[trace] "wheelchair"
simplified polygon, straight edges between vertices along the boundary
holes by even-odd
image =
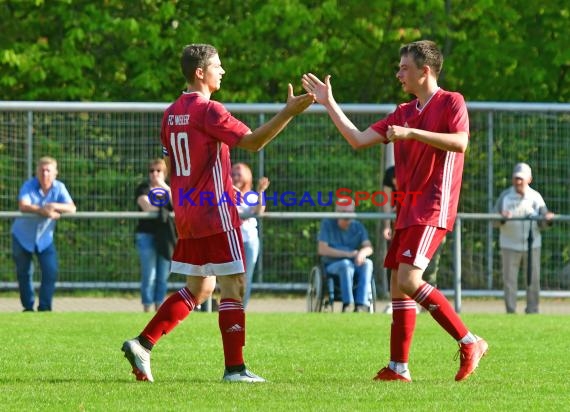
[[[306,298],[307,308],[307,312],[319,312],[323,311],[334,312],[334,301],[341,302],[340,282],[337,276],[328,276],[325,272],[323,263],[313,266],[310,270],[308,278],[308,286]],[[374,270],[371,279],[371,292],[368,301],[369,313],[375,313],[377,304],[376,302],[377,298]]]

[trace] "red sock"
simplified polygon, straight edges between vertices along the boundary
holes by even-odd
[[[458,341],[468,333],[468,330],[445,296],[438,290],[426,282],[421,285],[412,297],[417,302],[428,311],[431,315],[454,339]]]
[[[160,338],[168,333],[187,317],[194,308],[196,304],[195,298],[185,286],[177,292],[171,295],[159,308],[156,314],[147,325],[141,334],[144,338],[148,339],[153,345],[157,343]]]
[[[225,364],[226,367],[244,365],[243,354],[243,347],[245,344],[245,314],[241,301],[233,299],[221,299],[219,307],[219,326],[221,333],[224,352]]]
[[[414,300],[410,299],[392,299],[392,318],[390,342],[390,361],[407,363],[409,358],[409,354],[416,322],[416,304]]]

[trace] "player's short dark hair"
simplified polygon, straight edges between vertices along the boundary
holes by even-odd
[[[214,46],[207,44],[191,44],[184,47],[182,53],[180,63],[181,61],[181,70],[187,82],[189,83],[193,82],[196,69],[199,68],[205,69],[207,66],[211,57],[219,53]]]
[[[434,41],[422,40],[403,45],[400,49],[400,57],[407,55],[411,55],[418,68],[428,65],[434,71],[436,78],[439,76],[443,65],[443,57],[442,53]]]

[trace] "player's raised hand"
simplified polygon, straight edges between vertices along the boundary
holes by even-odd
[[[330,75],[326,75],[323,83],[318,77],[311,73],[302,75],[302,84],[304,89],[309,93],[313,94],[317,102],[324,105],[333,100],[332,89],[330,82]]]
[[[308,93],[297,96],[294,95],[293,91],[293,87],[290,82],[288,85],[288,96],[286,104],[286,109],[288,113],[294,116],[301,113],[309,107],[314,101],[314,97],[312,94]]]

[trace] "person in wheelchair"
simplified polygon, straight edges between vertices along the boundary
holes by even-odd
[[[362,223],[349,217],[340,219],[324,219],[321,223],[318,238],[318,255],[322,257],[323,267],[327,276],[337,277],[339,281],[343,306],[341,311],[346,312],[350,305],[354,305],[354,312],[369,312],[369,300],[373,268],[373,262],[367,258],[373,254],[373,249],[366,230]],[[354,213],[355,209],[354,200],[341,200],[336,203],[335,212]]]

